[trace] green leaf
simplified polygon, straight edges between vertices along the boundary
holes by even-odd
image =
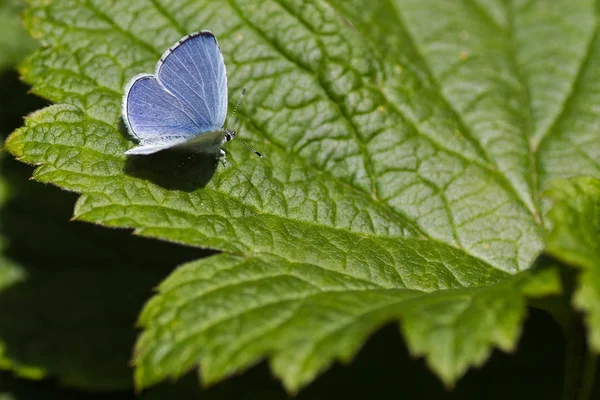
[[[589,345],[596,353],[600,352],[600,180],[592,178],[580,178],[571,180],[558,181],[554,183],[553,188],[548,191],[548,195],[554,202],[552,209],[548,212],[548,218],[552,223],[552,228],[548,236],[548,252],[562,261],[569,264],[582,269],[578,282],[578,286],[573,298],[574,305],[585,313]]]
[[[386,2],[265,0],[259,8],[250,0],[215,2],[138,0],[108,4],[101,0],[48,2],[31,1],[24,18],[29,31],[46,44],[22,65],[20,71],[36,92],[58,104],[35,113],[9,138],[8,150],[24,162],[39,165],[33,178],[81,193],[74,218],[108,226],[133,228],[137,234],[217,250],[224,253],[183,266],[162,284],[139,318],[143,331],[135,355],[137,385],[144,387],[199,365],[204,381],[216,381],[269,357],[273,369],[290,391],[298,390],[337,359],[348,363],[369,334],[388,321],[398,321],[413,355],[422,356],[447,385],[452,385],[472,365],[481,365],[495,346],[508,352],[515,347],[525,313],[526,296],[541,296],[559,291],[553,271],[532,272],[531,265],[544,246],[545,228],[540,197],[552,179],[585,174],[600,177],[600,139],[596,132],[600,99],[594,85],[600,77],[600,47],[593,1],[534,2],[399,0]],[[209,28],[218,36],[227,64],[231,99],[245,86],[251,90],[240,111],[240,135],[267,156],[261,160],[235,143],[228,144],[228,169],[221,168],[211,159],[180,160],[174,153],[128,160],[123,153],[133,145],[119,122],[122,87],[136,73],[151,72],[161,53],[186,33]]]

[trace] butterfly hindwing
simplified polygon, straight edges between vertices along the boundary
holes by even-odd
[[[123,109],[126,124],[131,134],[139,139],[141,146],[157,146],[186,141],[194,136],[200,129],[191,117],[190,112],[180,101],[162,87],[153,75],[145,74],[134,77],[126,89],[124,100]],[[136,154],[133,148],[128,154]]]

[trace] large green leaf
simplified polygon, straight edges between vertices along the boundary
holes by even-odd
[[[529,268],[543,247],[544,225],[540,195],[554,178],[585,174],[600,176],[597,86],[600,56],[593,2],[581,0],[539,1],[313,1],[281,0],[256,3],[248,0],[211,1],[31,1],[24,20],[30,32],[47,45],[24,62],[20,70],[35,92],[58,104],[31,115],[9,140],[8,149],[24,162],[39,165],[33,177],[80,193],[75,218],[109,226],[130,227],[138,234],[223,251],[220,255],[185,265],[165,281],[139,318],[144,329],[135,356],[137,385],[146,386],[169,376],[178,376],[199,363],[202,378],[210,383],[266,358],[290,391],[298,389],[335,360],[350,361],[368,334],[390,320],[399,321],[413,355],[422,355],[447,384],[451,384],[471,366],[483,363],[494,346],[508,351],[515,347],[525,311],[525,297],[557,292],[553,273],[533,274]],[[229,168],[218,168],[211,159],[179,160],[174,153],[129,160],[122,153],[133,145],[120,123],[120,103],[123,86],[135,73],[152,71],[159,55],[182,35],[201,29],[211,29],[219,38],[230,76],[230,97],[235,99],[244,85],[251,90],[241,109],[240,135],[267,156],[261,160],[235,143],[229,144]]]

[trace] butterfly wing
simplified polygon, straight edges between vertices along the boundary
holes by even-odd
[[[158,81],[184,105],[191,111],[193,120],[204,129],[199,132],[220,130],[224,126],[227,110],[228,99],[227,90],[227,80],[224,60],[215,36],[210,31],[201,31],[184,37],[164,54],[157,65],[156,74]]]
[[[123,116],[129,132],[140,141],[140,145],[126,152],[126,154],[150,154],[186,141],[190,139],[203,129],[193,118],[190,110],[178,99],[162,87],[153,75],[143,74],[133,78],[127,86],[123,103]]]
[[[144,74],[134,77],[126,87],[123,105],[123,114],[128,131],[140,141],[140,145],[126,152],[126,154],[151,154],[164,149],[174,147],[179,149],[209,152],[217,152],[224,140],[226,132],[222,130],[227,112],[227,80],[223,57],[215,37],[210,31],[202,31],[186,36],[165,52],[157,64],[155,75]]]

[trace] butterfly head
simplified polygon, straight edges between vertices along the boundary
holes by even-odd
[[[236,131],[234,130],[225,129],[225,141],[228,142],[233,139],[236,138]]]

